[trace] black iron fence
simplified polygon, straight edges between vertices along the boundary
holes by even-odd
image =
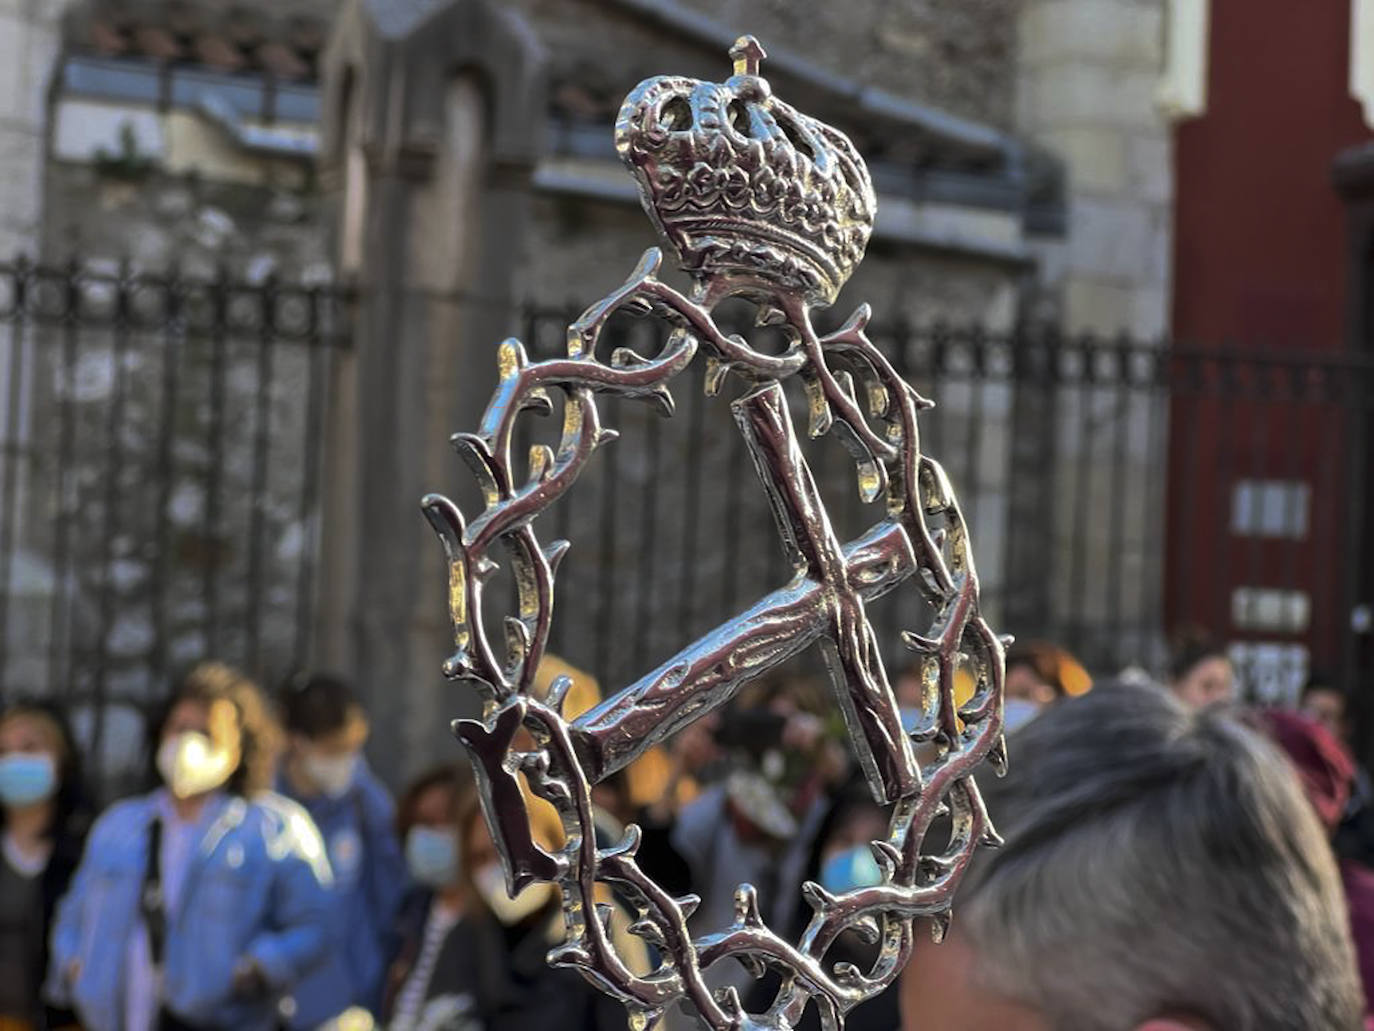
[[[225,272],[208,278],[85,266],[41,267],[21,261],[0,265],[0,357],[4,383],[0,425],[4,447],[0,486],[0,684],[6,692],[35,691],[67,700],[86,739],[114,753],[137,732],[137,714],[165,692],[168,672],[205,655],[220,656],[270,676],[302,658],[311,626],[318,528],[318,463],[330,365],[346,341],[340,292],[328,286],[235,279]]]
[[[1200,629],[1231,645],[1249,695],[1290,701],[1315,669],[1355,687],[1374,667],[1368,623],[1374,583],[1369,475],[1374,357],[1312,348],[1291,351],[1095,338],[1021,329],[1011,332],[891,324],[870,326],[870,335],[936,407],[922,417],[923,448],[943,463],[961,500],[979,564],[985,605],[999,629],[1067,644],[1097,673],[1135,666],[1161,673],[1173,632]],[[767,505],[728,411],[728,397],[704,398],[700,369],[694,381],[674,389],[679,412],[666,421],[634,401],[607,400],[604,421],[622,431],[619,441],[599,454],[546,530],[575,542],[560,571],[561,607],[555,615],[553,646],[612,686],[627,683],[788,577]],[[847,453],[825,437],[807,453],[844,537],[851,539],[882,516],[881,505],[861,505]],[[910,590],[873,606],[892,664],[905,663],[897,629],[922,626],[927,615]],[[522,336],[537,358],[558,353],[571,311],[528,314]],[[653,354],[655,326],[627,320],[611,342]],[[527,429],[526,443],[553,439]],[[799,395],[794,417],[806,424]]]
[[[0,266],[0,435],[0,691],[43,691],[71,702],[89,740],[112,755],[132,739],[123,724],[164,693],[170,672],[203,655],[223,656],[272,680],[305,656],[314,618],[322,436],[333,363],[349,360],[344,293],[327,285],[37,267],[20,262]],[[1193,622],[1236,644],[1252,693],[1283,698],[1316,666],[1357,685],[1371,670],[1370,602],[1374,600],[1370,474],[1374,360],[1334,350],[1271,351],[889,324],[870,333],[936,407],[922,418],[923,447],[944,464],[962,502],[982,575],[985,606],[999,630],[1065,642],[1099,672],[1134,664],[1158,670],[1170,627]],[[612,687],[633,679],[788,576],[765,500],[728,411],[728,396],[706,398],[700,371],[674,390],[679,411],[668,420],[631,401],[606,400],[605,423],[622,431],[548,517],[543,533],[575,542],[560,574],[553,648]],[[811,443],[808,455],[842,535],[851,539],[882,515],[858,499],[851,460],[830,436]],[[527,310],[512,326],[536,358],[558,353],[574,311]],[[907,590],[875,603],[873,616],[888,643],[926,617]],[[652,352],[655,324],[628,319],[608,341]],[[522,422],[523,445],[554,440],[557,420]],[[483,351],[474,368],[494,380],[492,351]]]

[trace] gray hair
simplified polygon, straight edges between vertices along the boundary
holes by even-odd
[[[985,783],[990,811],[1006,844],[985,854],[971,871],[959,898],[956,919],[983,960],[985,981],[1002,993],[1041,1009],[1052,1027],[1076,1031],[1124,1031],[1161,1015],[1194,1016],[1223,1031],[1354,1031],[1362,1026],[1363,1008],[1342,887],[1330,847],[1293,772],[1277,748],[1221,711],[1190,712],[1161,691],[1149,687],[1109,685],[1056,704],[1010,739],[1011,771],[1005,781]]]

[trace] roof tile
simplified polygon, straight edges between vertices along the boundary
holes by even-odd
[[[138,52],[161,61],[170,61],[178,59],[183,53],[182,47],[168,29],[160,26],[144,24],[137,27],[133,33],[133,43]]]
[[[129,48],[129,42],[123,33],[110,21],[103,19],[95,19],[89,27],[89,36],[91,44],[97,52],[108,55],[115,55],[125,53]]]
[[[85,0],[69,9],[69,38],[77,45],[107,56],[141,57],[166,62],[186,61],[228,71],[265,74],[289,81],[314,81],[318,75],[318,58],[326,40],[328,0],[240,0],[232,5],[221,0]]]
[[[241,49],[219,34],[204,33],[196,37],[194,48],[196,57],[205,65],[225,71],[239,71],[245,64],[245,58]]]
[[[273,41],[265,43],[256,50],[255,55],[258,64],[276,77],[287,80],[299,80],[307,78],[311,72],[311,66],[283,43]]]

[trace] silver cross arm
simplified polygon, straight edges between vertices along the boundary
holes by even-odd
[[[864,602],[881,596],[915,572],[918,565],[906,532],[896,521],[884,521],[845,547],[839,542],[798,442],[781,385],[774,381],[733,402],[731,408],[765,488],[795,574],[792,580],[693,643],[653,671],[573,722],[574,743],[593,782],[624,766],[685,725],[729,701],[745,682],[822,638],[840,706],[876,798],[884,803],[915,792],[921,780],[864,608]]]

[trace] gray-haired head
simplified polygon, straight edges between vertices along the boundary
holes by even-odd
[[[1329,845],[1293,773],[1277,748],[1221,711],[1190,712],[1166,693],[1145,686],[1107,685],[1053,707],[1010,740],[1011,771],[1005,781],[988,784],[988,804],[1006,846],[983,856],[959,893],[956,921],[976,952],[988,986],[1041,1012],[1050,1027],[1090,1031],[1124,1031],[1165,1014],[1194,1018],[1219,1031],[1353,1031],[1361,1026],[1363,1009],[1341,884]]]

